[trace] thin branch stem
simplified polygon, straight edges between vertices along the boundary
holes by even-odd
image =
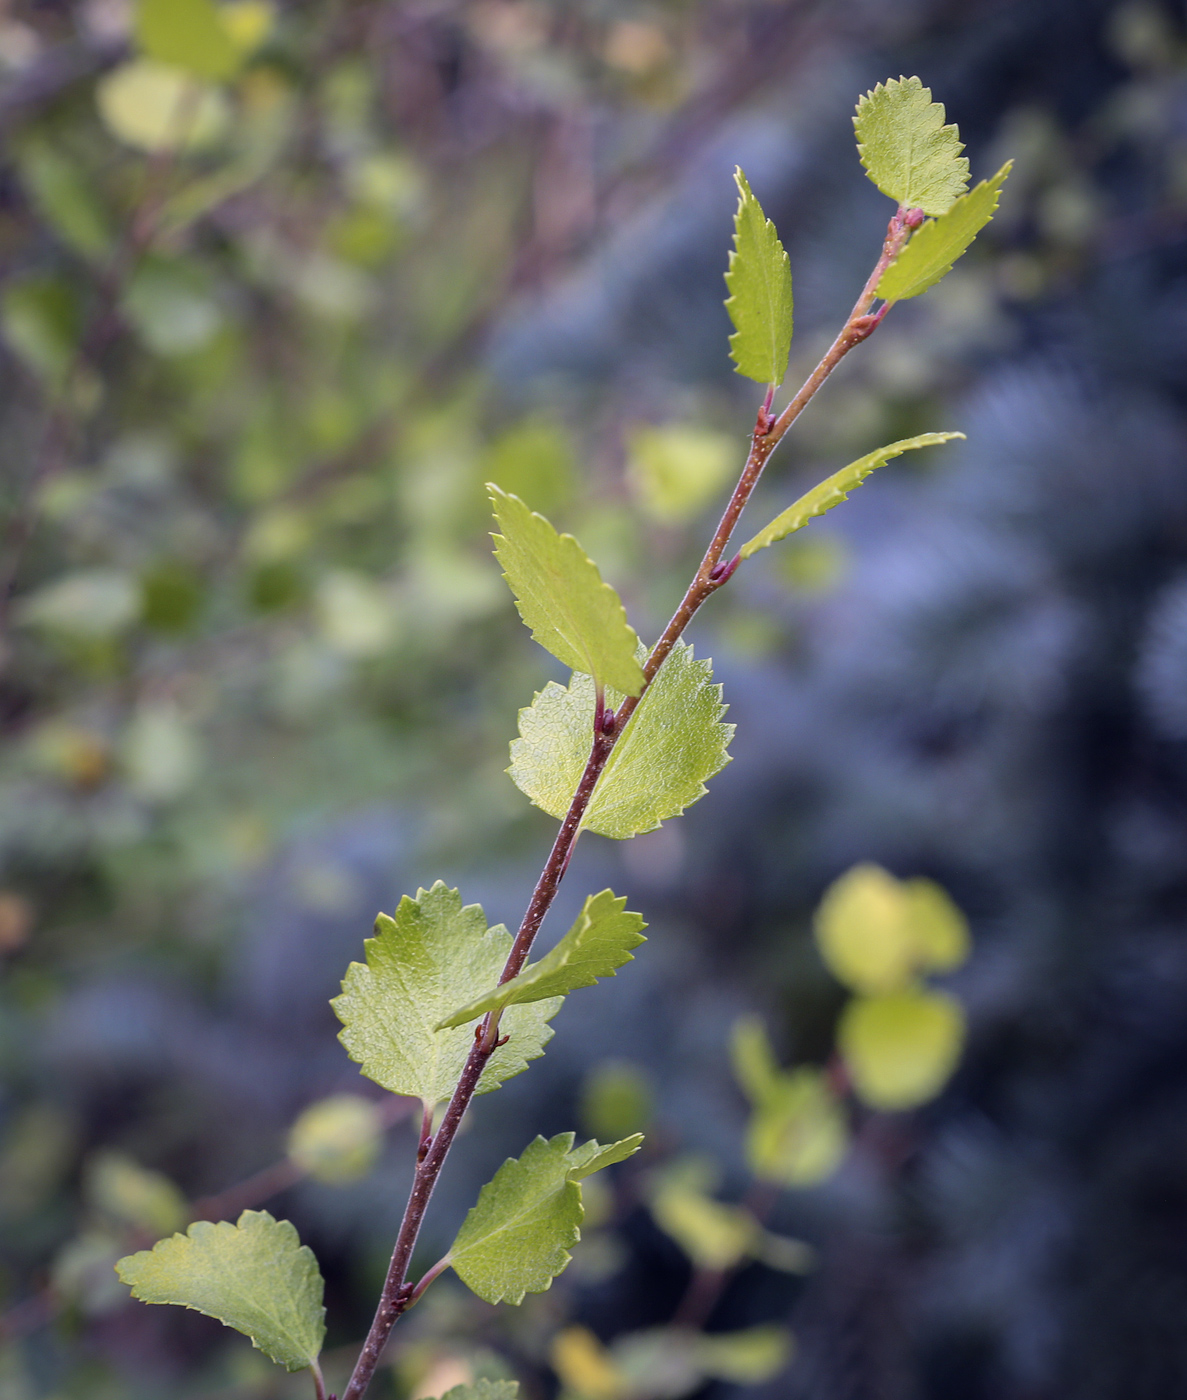
[[[315,1389],[315,1400],[326,1400],[326,1392],[324,1378],[318,1361],[315,1359],[309,1368],[313,1378]]]
[[[869,316],[883,270],[896,258],[911,230],[908,213],[901,209],[891,219],[881,256],[839,336],[793,399],[774,422],[769,415],[770,394],[759,411],[745,467],[694,578],[669,624],[644,663],[644,684],[638,696],[626,698],[612,716],[602,707],[595,724],[589,759],[534,890],[500,978],[500,986],[520,973],[566,870],[594,789],[617,742],[657,673],[701,605],[731,578],[738,561],[720,565],[726,546],[772,451],[845,354],[872,334],[887,310]],[[498,1045],[499,1012],[491,1012],[475,1030],[475,1040],[442,1121],[417,1169],[376,1313],[342,1400],[360,1400],[375,1372],[393,1325],[427,1285],[424,1279],[415,1289],[405,1281],[411,1256],[436,1180],[488,1061]]]
[[[452,1260],[450,1255],[446,1255],[430,1268],[422,1277],[410,1294],[405,1310],[410,1309],[420,1298],[431,1284],[447,1269],[451,1266]]]

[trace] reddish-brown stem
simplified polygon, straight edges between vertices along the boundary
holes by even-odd
[[[323,1375],[320,1366],[316,1360],[312,1364],[310,1368],[314,1383],[315,1389],[315,1400],[326,1400],[326,1392]]]
[[[599,705],[595,718],[590,756],[530,900],[500,978],[500,986],[520,973],[566,870],[593,792],[615,745],[653,679],[701,605],[734,574],[737,558],[721,568],[722,554],[774,447],[846,353],[870,335],[885,314],[868,315],[883,271],[897,255],[910,232],[906,211],[900,209],[891,220],[882,254],[841,333],[795,397],[773,423],[768,411],[771,395],[759,410],[746,464],[694,578],[674,615],[644,664],[644,684],[638,696],[626,698],[613,715]],[[427,1284],[412,1288],[406,1281],[407,1270],[428,1202],[457,1130],[488,1061],[498,1044],[499,1012],[491,1012],[476,1030],[474,1043],[441,1124],[417,1168],[376,1314],[342,1400],[360,1400],[374,1373],[395,1322]]]

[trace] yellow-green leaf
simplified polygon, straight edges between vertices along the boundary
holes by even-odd
[[[816,940],[826,965],[841,982],[861,993],[890,991],[910,985],[920,973],[949,971],[966,960],[970,948],[967,921],[945,893],[932,882],[921,878],[901,882],[877,865],[865,863],[853,868],[832,884],[822,900],[815,917]]]
[[[430,889],[402,899],[393,918],[381,914],[376,921],[376,936],[365,943],[366,964],[351,963],[340,995],[330,1003],[344,1026],[339,1039],[365,1075],[394,1093],[414,1096],[431,1105],[451,1096],[474,1040],[470,1028],[434,1029],[445,1016],[495,983],[510,951],[513,938],[502,924],[489,929],[480,905],[462,906],[460,894],[439,881]],[[491,1055],[476,1092],[487,1093],[527,1067],[528,1061],[541,1055],[553,1032],[547,1023],[562,1004],[559,997],[508,1009],[501,1030],[510,1039]]]
[[[288,1155],[295,1164],[317,1180],[332,1184],[346,1183],[364,1177],[375,1164],[382,1146],[383,1126],[378,1106],[372,1101],[355,1094],[337,1094],[317,1101],[304,1110],[289,1130]]]
[[[695,660],[692,647],[678,642],[648,688],[612,752],[587,809],[582,827],[619,840],[654,829],[705,794],[704,783],[729,761],[727,750],[735,726],[722,723],[721,685],[712,684],[711,662]],[[564,818],[589,756],[595,700],[593,681],[577,673],[567,688],[551,681],[519,715],[520,738],[512,743],[509,775],[533,803],[557,818]],[[617,707],[623,696],[610,690],[606,702]]]
[[[824,1181],[837,1169],[848,1147],[848,1129],[841,1105],[822,1071],[807,1066],[787,1072],[779,1067],[762,1023],[757,1017],[744,1017],[735,1022],[730,1047],[735,1074],[753,1106],[746,1137],[747,1164],[759,1179],[788,1187],[806,1187]]]
[[[218,140],[229,126],[230,111],[224,94],[219,89],[202,83],[178,68],[143,57],[122,64],[101,79],[96,88],[96,100],[102,120],[114,136],[131,147],[151,153],[204,147]]]
[[[672,1238],[698,1267],[716,1270],[730,1269],[752,1255],[759,1246],[763,1232],[754,1215],[743,1207],[719,1202],[708,1194],[707,1188],[712,1182],[712,1176],[696,1159],[674,1165],[655,1182],[650,1197],[651,1211],[657,1225]]]
[[[740,555],[745,559],[803,527],[813,518],[822,515],[846,499],[851,491],[883,464],[907,451],[964,438],[965,434],[957,432],[930,432],[887,445],[851,463],[813,488],[782,513],[742,547]]]
[[[998,206],[1000,191],[1013,165],[1008,160],[992,179],[980,183],[972,190],[957,200],[947,212],[924,223],[911,237],[905,248],[883,274],[878,284],[877,295],[890,303],[922,294],[941,280],[968,248],[981,230],[991,219]]]
[[[838,1043],[858,1096],[873,1108],[891,1111],[911,1109],[931,1099],[941,1091],[958,1063],[965,1035],[964,1008],[951,996],[935,991],[909,990],[881,996],[856,997],[846,1006],[838,1030]]]
[[[735,219],[734,246],[730,253],[725,279],[730,295],[724,304],[736,331],[730,338],[730,354],[739,373],[761,383],[779,385],[786,373],[793,330],[793,293],[789,260],[771,221],[766,218],[741,169],[737,168],[734,176],[740,192]]]
[[[519,498],[490,483],[488,487],[501,535],[495,535],[495,552],[516,599],[517,608],[536,641],[573,670],[593,677],[599,687],[611,686],[624,694],[639,695],[645,682],[637,656],[638,640],[616,591],[602,580],[597,567],[573,536],[558,533],[544,517],[531,511]]]
[[[566,995],[577,988],[594,985],[597,979],[616,975],[616,970],[634,958],[631,950],[646,941],[640,932],[646,925],[640,915],[625,910],[626,897],[617,898],[608,889],[587,898],[578,919],[558,944],[538,962],[530,965],[514,978],[494,988],[443,1020],[437,1029],[462,1025],[490,1011],[513,1005]]]
[[[643,508],[652,518],[667,524],[681,524],[689,520],[710,502],[739,460],[739,443],[728,435],[701,429],[674,425],[655,427],[643,425],[632,430],[628,437],[628,478]]]
[[[579,1182],[583,1177],[629,1155],[639,1147],[641,1136],[604,1148],[593,1142],[573,1151],[574,1134],[562,1133],[549,1140],[537,1137],[518,1159],[508,1159],[480,1193],[477,1203],[467,1215],[450,1251],[450,1263],[469,1288],[485,1301],[521,1303],[527,1292],[544,1292],[570,1260],[569,1248],[579,1240],[583,1209]]]
[[[204,1313],[247,1335],[255,1346],[292,1372],[315,1364],[325,1335],[322,1279],[312,1251],[301,1245],[292,1223],[275,1220],[269,1213],[244,1210],[237,1224],[194,1222],[186,1234],[176,1234],[147,1250],[121,1259],[116,1266],[120,1279],[131,1287],[133,1296],[147,1303],[176,1304]]]
[[[931,101],[931,91],[916,77],[887,80],[860,99],[854,121],[861,161],[874,185],[905,209],[919,208],[929,215],[944,214],[968,186],[969,167],[956,125],[944,125],[944,105]]]
[[[189,1214],[186,1198],[168,1177],[142,1167],[132,1159],[119,1152],[105,1151],[97,1154],[87,1165],[86,1184],[89,1202],[99,1213],[120,1224],[148,1232],[152,1236],[167,1234],[181,1228]]]
[[[242,55],[221,19],[213,0],[137,0],[134,29],[138,44],[147,57],[207,80],[218,81],[231,77],[240,66]]]

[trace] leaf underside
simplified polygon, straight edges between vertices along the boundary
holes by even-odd
[[[735,217],[734,247],[730,253],[725,279],[730,295],[724,304],[736,331],[730,338],[730,353],[738,373],[764,384],[780,385],[786,375],[793,329],[793,294],[789,258],[778,237],[773,223],[766,218],[740,167],[734,173],[740,197]]]
[[[537,642],[573,670],[591,675],[600,686],[612,686],[624,694],[639,695],[645,681],[637,656],[638,640],[616,591],[602,580],[597,567],[573,536],[558,533],[544,517],[531,511],[520,499],[491,484],[487,486],[502,535],[495,535],[495,552],[523,620]]]
[[[886,80],[860,99],[854,121],[860,159],[874,185],[905,209],[919,208],[929,215],[943,215],[967,188],[969,168],[956,125],[944,125],[944,105],[932,102],[930,89],[925,88],[917,77]]]
[[[268,1212],[244,1211],[237,1224],[200,1221],[190,1225],[188,1232],[158,1242],[153,1249],[122,1258],[115,1266],[122,1281],[132,1288],[133,1297],[145,1302],[177,1304],[204,1313],[247,1335],[255,1346],[292,1372],[315,1364],[324,1339],[323,1282],[313,1252],[300,1244],[295,1228],[288,1221],[276,1221]]]
[[[822,515],[846,499],[849,493],[881,465],[907,451],[964,438],[958,431],[923,434],[887,445],[851,463],[813,488],[777,517],[740,549],[740,557],[745,559],[803,527],[813,518]]]
[[[428,1103],[438,1103],[452,1095],[474,1039],[468,1028],[435,1029],[446,1016],[496,983],[513,941],[503,925],[488,928],[480,905],[462,906],[460,894],[439,881],[430,889],[402,899],[393,918],[381,914],[376,923],[376,936],[365,943],[367,964],[351,963],[343,983],[343,993],[331,1003],[344,1027],[339,1038],[364,1074],[392,1092],[417,1097]],[[501,1027],[509,1041],[494,1052],[479,1081],[477,1093],[488,1093],[540,1055],[553,1032],[547,1023],[560,1007],[559,997],[509,1009]]]
[[[705,794],[704,783],[729,761],[727,750],[735,726],[722,723],[721,686],[712,682],[711,662],[695,660],[692,646],[678,642],[648,688],[612,752],[585,814],[582,827],[619,840],[654,829]],[[588,759],[594,709],[593,682],[576,673],[567,688],[551,681],[519,715],[520,738],[512,742],[509,775],[534,804],[558,819],[565,816]],[[609,693],[607,702],[616,706],[623,696]]]
[[[923,224],[912,236],[904,249],[882,276],[876,294],[888,302],[919,296],[940,281],[965,252],[996,211],[1002,186],[1010,172],[1012,161],[1007,161],[997,174],[958,199],[946,213]]]
[[[618,898],[609,889],[588,897],[574,925],[548,954],[513,978],[465,1006],[440,1023],[440,1028],[462,1025],[486,1013],[506,1006],[566,995],[577,988],[594,985],[597,979],[616,975],[616,970],[634,958],[631,950],[646,941],[640,930],[646,926],[640,914],[625,911],[626,897]]]
[[[641,1134],[605,1148],[594,1142],[574,1151],[571,1131],[546,1140],[538,1136],[518,1159],[508,1159],[483,1188],[458,1233],[449,1255],[453,1268],[472,1291],[487,1302],[521,1303],[526,1293],[545,1291],[570,1260],[569,1248],[579,1240],[583,1209],[579,1181],[586,1175],[632,1154],[641,1143]]]

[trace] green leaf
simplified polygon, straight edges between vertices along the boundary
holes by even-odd
[[[183,1225],[189,1214],[186,1200],[179,1189],[168,1177],[142,1167],[132,1159],[119,1152],[105,1151],[99,1153],[87,1164],[86,1185],[88,1201],[95,1210],[119,1224],[128,1225],[154,1236],[175,1231]]]
[[[746,1157],[757,1178],[787,1187],[807,1187],[827,1179],[839,1165],[848,1147],[848,1133],[843,1110],[825,1075],[817,1069],[805,1067],[786,1072],[778,1066],[764,1027],[757,1017],[745,1017],[734,1024],[731,1047],[735,1075],[753,1106],[746,1138]]]
[[[657,828],[663,820],[675,816],[705,793],[704,783],[730,761],[726,751],[735,726],[722,723],[721,687],[712,683],[711,662],[695,660],[692,647],[678,642],[646,691],[613,751],[594,791],[582,827],[619,840]],[[509,775],[532,802],[556,818],[565,816],[588,759],[595,700],[592,680],[577,673],[567,688],[551,681],[519,715],[520,738],[512,743]],[[616,706],[623,696],[609,691],[606,702]]]
[[[881,465],[907,451],[964,438],[964,434],[956,431],[923,434],[887,445],[851,463],[819,484],[803,496],[744,545],[739,554],[745,559],[803,527],[813,518],[823,514],[846,499],[849,492]]]
[[[655,1184],[650,1201],[651,1211],[657,1225],[672,1238],[699,1268],[718,1270],[731,1269],[755,1252],[763,1232],[754,1215],[743,1207],[722,1203],[709,1196],[703,1188],[704,1177],[695,1171],[695,1164],[689,1164],[689,1170],[672,1169]]]
[[[629,481],[643,508],[652,518],[665,524],[680,525],[690,520],[706,506],[725,482],[738,458],[738,441],[729,435],[700,428],[674,425],[659,427],[640,425],[629,432],[627,472]]]
[[[156,1244],[153,1249],[120,1259],[115,1267],[122,1281],[131,1287],[133,1296],[146,1303],[178,1304],[212,1317],[250,1337],[252,1344],[292,1372],[315,1364],[324,1338],[323,1282],[312,1250],[300,1245],[296,1231],[290,1222],[275,1220],[269,1213],[244,1210],[237,1224],[194,1222],[185,1235],[177,1234]]]
[[[770,1379],[784,1369],[792,1355],[792,1339],[787,1329],[776,1324],[768,1324],[730,1333],[694,1334],[697,1361],[706,1375],[742,1385],[754,1385]]]
[[[212,0],[138,0],[135,17],[135,37],[145,56],[162,63],[174,66],[203,79],[217,82],[231,77],[240,67],[242,55],[220,18],[218,9]]]
[[[109,252],[112,242],[112,230],[110,220],[82,171],[46,138],[34,135],[18,148],[17,156],[21,178],[39,212],[64,242],[86,258],[100,259]]]
[[[949,971],[967,959],[970,945],[967,923],[960,911],[937,884],[923,879],[900,882],[879,866],[863,862],[837,879],[826,892],[815,915],[815,932],[820,953],[830,971],[847,986],[860,993],[890,992],[911,985],[920,972]]]
[[[844,1011],[838,1029],[838,1044],[859,1097],[873,1108],[891,1111],[911,1109],[935,1097],[949,1079],[959,1059],[965,1035],[965,1018],[962,1006],[954,997],[936,991],[908,990],[880,996],[854,997]]]
[[[996,211],[1001,189],[1012,168],[1012,161],[1008,161],[992,179],[979,183],[973,190],[958,199],[946,213],[923,224],[913,235],[898,257],[883,274],[878,284],[877,295],[888,302],[911,298],[925,292],[941,280],[968,248]]]
[[[956,125],[944,125],[945,111],[942,104],[931,102],[931,93],[917,77],[888,80],[860,99],[854,121],[860,158],[875,186],[905,209],[921,208],[928,215],[945,214],[967,187],[969,168]]]
[[[442,1396],[440,1400],[517,1400],[519,1389],[518,1382],[510,1380],[493,1380],[481,1378],[474,1382],[461,1384],[452,1388]]]
[[[594,1066],[586,1076],[581,1095],[581,1121],[584,1128],[596,1136],[618,1138],[648,1127],[654,1115],[654,1097],[648,1077],[635,1065],[627,1061],[607,1060]]]
[[[383,1123],[378,1104],[355,1094],[337,1094],[317,1101],[305,1109],[292,1125],[288,1141],[288,1155],[294,1164],[317,1180],[332,1184],[354,1181],[367,1175],[377,1160],[383,1142]]]
[[[730,295],[724,304],[736,331],[730,338],[730,352],[739,373],[761,383],[779,385],[786,374],[793,330],[793,295],[789,260],[771,221],[766,218],[741,169],[737,168],[734,176],[740,192],[735,219],[734,247],[731,251],[725,279]]]
[[[848,1147],[848,1132],[842,1108],[823,1073],[816,1068],[803,1067],[781,1075],[775,1088],[755,1105],[747,1131],[746,1154],[748,1163],[757,1178],[790,1188],[805,1188],[828,1179],[841,1163]]]
[[[442,1018],[495,983],[510,951],[513,938],[502,924],[488,929],[480,905],[462,906],[460,894],[438,881],[429,891],[419,890],[415,899],[404,896],[393,918],[381,914],[376,921],[376,936],[365,943],[367,964],[351,963],[343,983],[343,993],[330,1003],[345,1027],[339,1036],[351,1057],[361,1064],[361,1072],[391,1091],[435,1103],[451,1096],[474,1040],[469,1028],[435,1030]],[[527,1062],[539,1056],[553,1032],[546,1024],[562,1005],[558,998],[510,1009],[501,1024],[508,1041],[493,1053],[479,1082],[477,1093],[487,1093],[527,1067]]]
[[[625,1160],[639,1150],[643,1141],[643,1133],[636,1133],[613,1144],[602,1146],[595,1141],[588,1142],[570,1154],[572,1166],[570,1174],[572,1180],[581,1181],[596,1172]]]
[[[230,126],[231,114],[225,93],[217,87],[200,83],[175,67],[149,58],[137,58],[119,65],[100,80],[95,89],[96,102],[104,124],[116,138],[135,149],[152,153],[185,149],[199,149],[217,142]]]
[[[617,975],[615,970],[633,959],[631,950],[646,941],[639,930],[647,926],[639,914],[625,911],[626,897],[618,898],[608,889],[587,898],[578,919],[562,939],[544,958],[524,969],[518,976],[486,993],[441,1022],[436,1029],[462,1025],[491,1010],[568,994],[577,988],[594,985],[599,978]]]
[[[570,1260],[569,1247],[579,1240],[583,1209],[579,1181],[588,1174],[627,1156],[638,1148],[641,1136],[604,1148],[592,1142],[573,1152],[573,1133],[562,1133],[548,1141],[538,1136],[518,1159],[507,1159],[481,1193],[465,1219],[450,1252],[451,1265],[471,1290],[487,1302],[521,1303],[527,1292],[544,1292]]]
[[[495,516],[503,534],[494,536],[497,557],[516,599],[517,608],[536,641],[574,671],[592,676],[599,687],[612,686],[624,694],[639,695],[645,682],[637,656],[638,640],[615,589],[603,582],[597,567],[572,536],[559,534],[544,517],[531,511],[520,499],[488,483]]]

